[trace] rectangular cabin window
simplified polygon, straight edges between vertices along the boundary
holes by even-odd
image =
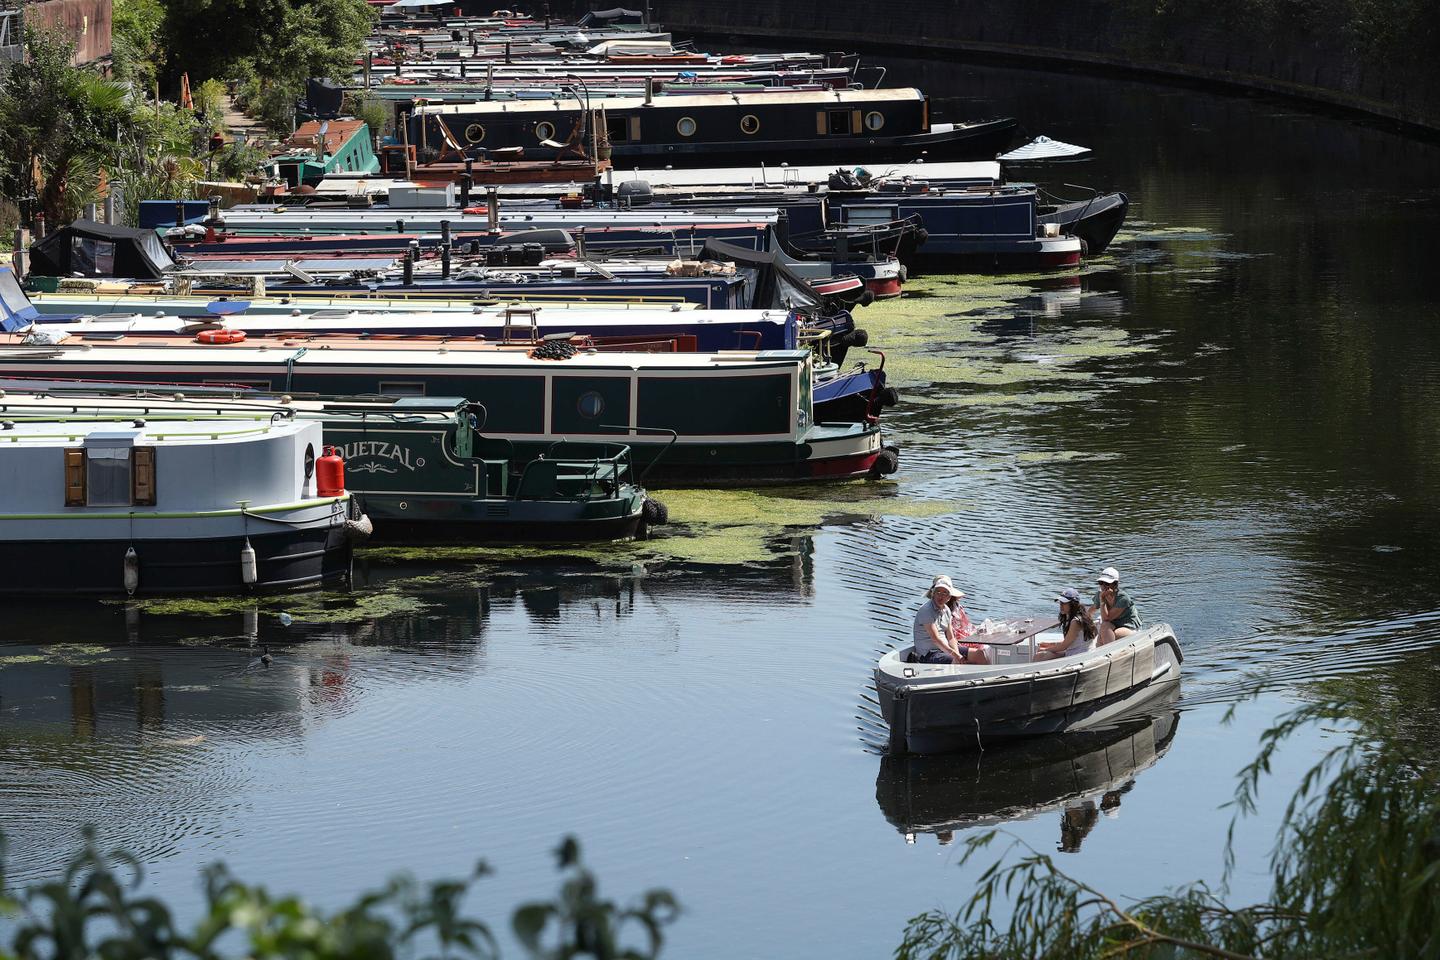
[[[82,275],[103,276],[113,275],[114,271],[116,245],[112,242],[96,240],[77,236],[71,238],[71,270]]]
[[[138,506],[154,506],[156,502],[156,449],[152,447],[106,446],[77,447],[64,450],[65,505],[107,507]]]
[[[831,110],[826,113],[826,133],[830,135],[848,135],[852,134],[851,112],[847,110]]]
[[[379,386],[379,394],[388,397],[422,397],[426,395],[426,384],[421,381],[380,381]]]
[[[618,143],[625,143],[631,140],[631,130],[630,119],[623,117],[606,117],[606,131],[608,140],[613,144]]]
[[[101,507],[131,506],[133,502],[133,489],[131,448],[127,446],[105,447],[85,447],[85,471],[86,505]]]

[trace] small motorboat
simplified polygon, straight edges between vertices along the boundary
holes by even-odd
[[[1051,660],[1034,660],[1036,643],[1061,639],[1053,621],[1007,620],[997,630],[968,637],[965,642],[986,644],[993,653],[991,665],[944,665],[908,662],[913,649],[908,645],[883,655],[874,670],[874,679],[883,718],[890,727],[889,748],[890,755],[937,753],[983,747],[987,741],[1041,735],[1098,725],[1130,711],[1178,682],[1183,656],[1173,630],[1164,622],[1145,627],[1129,636],[1085,653]]]

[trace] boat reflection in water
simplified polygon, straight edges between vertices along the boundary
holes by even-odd
[[[1136,777],[1163,757],[1178,730],[1179,715],[1172,694],[1153,705],[1147,714],[1121,720],[1112,726],[1034,739],[971,755],[883,757],[876,785],[876,800],[883,814],[911,843],[919,833],[934,834],[942,845],[952,842],[956,830],[1034,818],[1049,811],[1061,811],[1058,850],[1076,853],[1102,814],[1116,816],[1124,795],[1134,787]]]

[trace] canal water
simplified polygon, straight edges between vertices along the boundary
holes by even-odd
[[[259,602],[7,605],[0,643],[0,813],[14,883],[54,878],[88,823],[146,863],[148,888],[193,912],[201,865],[223,858],[238,874],[334,907],[402,869],[427,879],[464,873],[481,856],[497,869],[474,906],[505,929],[508,906],[553,890],[552,847],[573,832],[613,898],[669,886],[686,906],[667,955],[690,958],[888,955],[912,914],[963,905],[981,865],[958,865],[964,838],[991,824],[1116,895],[1136,897],[1193,879],[1220,882],[1234,776],[1269,721],[1309,696],[1358,692],[1366,710],[1433,750],[1440,679],[1440,345],[1431,228],[1440,218],[1440,148],[1282,105],[1122,81],[938,64],[891,64],[890,79],[932,89],[941,117],[1021,116],[1026,131],[1092,146],[1096,159],[1030,174],[1071,197],[1077,184],[1129,192],[1132,218],[1113,248],[1074,275],[927,277],[860,317],[905,397],[887,421],[904,454],[895,482],[755,493],[665,491],[677,526],[650,544],[564,554],[398,551],[367,553],[353,594]],[[1087,585],[1106,564],[1119,567],[1145,618],[1173,623],[1188,657],[1180,695],[1133,724],[1079,738],[921,762],[884,760],[867,696],[869,666],[884,643],[902,640],[930,575],[946,571],[965,589],[972,617],[1048,611],[1059,588]],[[1231,892],[1237,902],[1262,897],[1277,812],[1307,764],[1345,731],[1306,732],[1277,764],[1259,817],[1240,826]]]

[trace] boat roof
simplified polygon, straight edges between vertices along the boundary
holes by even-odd
[[[917,88],[881,88],[856,90],[842,89],[756,94],[741,92],[692,95],[669,95],[655,100],[652,106],[682,109],[756,104],[835,105],[858,105],[923,100],[925,95]],[[416,106],[414,114],[466,114],[549,113],[565,109],[617,110],[646,107],[645,97],[616,97],[592,99],[587,105],[584,100],[571,96],[545,100],[480,101],[465,103],[424,104]]]
[[[192,338],[159,336],[125,337],[101,343],[33,345],[14,335],[0,336],[0,378],[8,365],[60,359],[81,365],[132,364],[202,368],[261,368],[299,366],[482,368],[542,373],[593,370],[663,372],[667,371],[774,368],[792,368],[804,364],[812,354],[805,350],[725,351],[714,353],[651,353],[583,350],[567,360],[533,359],[525,349],[497,349],[495,345],[475,340],[459,340],[444,342],[405,340],[386,341],[383,346],[347,336],[252,338],[238,344],[197,345]]]

